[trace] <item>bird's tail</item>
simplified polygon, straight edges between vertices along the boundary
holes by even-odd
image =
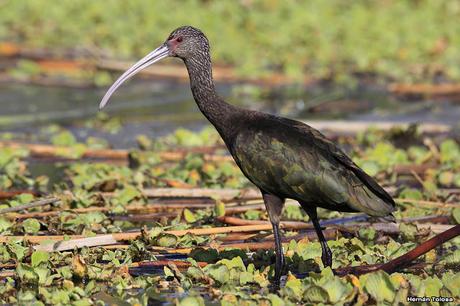
[[[375,218],[379,221],[389,222],[392,223],[396,223],[396,219],[392,213],[389,214],[389,215],[381,217],[379,217]]]

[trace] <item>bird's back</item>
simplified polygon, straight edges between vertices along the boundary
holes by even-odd
[[[305,124],[297,121],[256,112],[252,112],[244,121],[239,124],[240,128],[229,146],[230,150],[238,165],[246,176],[257,186],[263,190],[285,198],[291,198],[312,206],[317,206],[339,211],[361,211],[374,216],[385,216],[394,211],[394,201],[374,179],[369,176],[354,163],[338,148],[318,131]]]

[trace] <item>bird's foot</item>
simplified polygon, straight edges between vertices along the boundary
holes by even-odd
[[[275,279],[270,285],[269,287],[270,293],[277,293],[280,289],[280,279]]]
[[[323,248],[321,259],[322,259],[322,264],[323,262],[324,267],[328,267],[332,268],[332,253],[330,249],[326,245],[326,248]]]

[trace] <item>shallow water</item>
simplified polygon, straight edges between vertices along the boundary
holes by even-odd
[[[232,103],[289,117],[305,119],[344,119],[370,121],[381,120],[399,122],[438,122],[452,124],[457,124],[460,117],[460,104],[447,100],[418,100],[406,101],[389,96],[382,88],[374,85],[359,85],[352,88],[333,85],[316,85],[307,87],[289,86],[257,89],[258,94],[253,94],[255,88],[246,85],[228,84],[218,84],[218,92]],[[184,83],[147,80],[134,80],[120,88],[112,98],[108,106],[103,110],[110,115],[121,117],[124,125],[121,135],[102,135],[117,146],[126,146],[131,144],[127,139],[143,133],[153,137],[166,134],[179,127],[199,129],[208,123],[199,111],[193,100],[188,83]],[[37,127],[55,123],[74,128],[77,134],[98,133],[97,131],[85,131],[81,123],[97,114],[99,101],[107,88],[89,88],[85,89],[50,87],[16,84],[0,84],[0,130],[34,132]]]
[[[99,102],[107,88],[89,88],[85,89],[62,87],[51,87],[17,84],[0,84],[0,133],[6,131],[33,136],[38,134],[37,130],[53,123],[60,124],[71,130],[78,139],[84,141],[89,135],[107,139],[114,148],[128,148],[136,146],[136,135],[143,134],[153,138],[170,133],[180,127],[194,130],[198,130],[209,124],[199,111],[192,97],[188,83],[136,79],[121,87],[112,98],[109,104],[104,110],[110,117],[120,117],[123,124],[121,129],[114,133],[86,127],[84,121],[96,117]],[[334,85],[286,86],[263,88],[245,84],[218,84],[217,88],[220,94],[231,103],[288,117],[304,119],[342,119],[374,122],[379,120],[397,122],[426,122],[456,125],[460,117],[460,104],[447,100],[403,100],[390,96],[380,86],[367,84],[348,87]],[[43,174],[49,176],[52,181],[58,181],[62,172],[54,164],[41,160],[31,160],[29,167],[34,176]],[[46,139],[36,139],[31,141],[46,141]]]

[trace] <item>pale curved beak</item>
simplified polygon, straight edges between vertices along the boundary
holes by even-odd
[[[169,55],[169,51],[168,47],[164,44],[153,51],[140,60],[136,63],[119,77],[108,90],[105,94],[101,101],[99,105],[99,109],[102,109],[108,102],[113,93],[127,80],[136,74],[140,71]]]

